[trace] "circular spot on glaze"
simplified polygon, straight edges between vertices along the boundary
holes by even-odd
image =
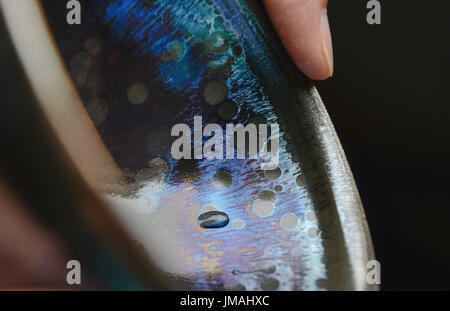
[[[268,291],[272,291],[278,289],[280,283],[277,279],[273,278],[267,278],[263,280],[262,280],[260,285],[263,290]]]
[[[259,195],[258,198],[261,200],[272,202],[275,202],[277,199],[277,194],[275,192],[267,190],[264,190],[266,191],[262,191]]]
[[[297,247],[292,248],[291,253],[291,255],[296,257],[301,256],[302,252],[302,250],[300,246],[295,246]]]
[[[306,215],[306,219],[309,221],[315,221],[317,219],[315,213],[311,211],[312,212],[308,212]]]
[[[92,65],[92,57],[86,52],[79,52],[72,57],[69,63],[69,71],[74,83],[78,87],[83,87],[86,83],[89,69]]]
[[[69,64],[71,68],[79,67],[77,68],[89,69],[93,63],[92,58],[87,52],[79,52],[72,57]]]
[[[275,185],[275,191],[280,192],[284,189],[283,188],[281,185],[277,185],[276,187]]]
[[[216,188],[221,189],[226,189],[231,186],[232,182],[232,175],[226,170],[220,170],[214,175],[213,180],[213,184]]]
[[[235,220],[237,221],[234,221],[232,225],[234,227],[232,228],[239,229],[240,229],[244,227],[245,226],[245,222],[240,220]]]
[[[265,217],[269,216],[273,213],[274,209],[275,208],[273,203],[269,201],[265,200],[262,200],[258,199],[253,203],[252,208],[253,213],[260,217]]]
[[[217,29],[218,28],[223,25],[224,21],[224,20],[221,16],[217,16],[214,20],[213,25],[213,27]]]
[[[133,104],[134,105],[139,105],[145,103],[148,97],[148,90],[146,86],[142,84],[137,83],[133,85],[128,89],[127,95],[129,102]]]
[[[306,185],[306,180],[304,176],[304,174],[300,174],[302,175],[297,176],[296,181],[297,185],[301,187],[307,186]]]
[[[184,55],[185,51],[185,47],[182,41],[175,41],[170,44],[169,47],[168,51],[171,59],[175,61],[177,61],[181,59]]]
[[[232,51],[233,55],[237,57],[241,55],[243,51],[241,46],[237,45],[233,47]]]
[[[267,170],[266,173],[266,177],[270,179],[276,179],[280,177],[282,173],[280,168],[278,166],[276,169],[272,170]]]
[[[296,228],[298,224],[299,221],[297,216],[291,213],[285,215],[283,215],[280,220],[280,224],[283,229],[288,230],[292,230]]]
[[[226,291],[246,291],[246,287],[243,285],[238,283],[236,284],[231,284],[225,287]]]
[[[224,102],[219,108],[217,112],[220,117],[225,120],[229,120],[233,118],[236,114],[238,112],[238,108],[236,104],[232,102]]]
[[[319,232],[317,228],[309,228],[307,232],[309,237],[312,238],[316,238],[318,236]]]
[[[78,67],[76,68],[71,68],[70,70],[70,74],[76,87],[78,87],[78,88],[82,87],[86,84],[87,78],[87,70]]]
[[[84,47],[91,55],[96,56],[101,53],[101,43],[99,39],[97,38],[91,38],[87,39],[84,45]]]
[[[268,264],[264,265],[262,269],[260,271],[266,274],[271,274],[275,273],[277,269],[276,265],[271,264]]]
[[[226,52],[228,49],[228,39],[224,33],[220,32],[213,32],[206,41],[206,50],[209,52],[220,54]]]
[[[208,83],[204,91],[204,98],[207,103],[211,105],[216,105],[220,103],[227,97],[228,91],[227,87],[224,82],[215,80]]]
[[[109,112],[108,106],[107,105],[105,101],[101,99],[94,99],[90,101],[89,101],[87,105],[86,104],[86,109],[89,114],[91,117],[95,125],[98,126],[102,124],[105,120]]]

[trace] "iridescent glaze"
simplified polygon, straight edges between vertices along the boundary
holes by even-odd
[[[311,90],[308,82],[296,72],[292,75],[286,69],[267,37],[266,28],[245,1],[207,0],[183,1],[114,0],[110,1],[85,1],[85,22],[76,32],[52,25],[56,40],[73,79],[105,143],[118,165],[128,175],[130,192],[126,194],[108,194],[107,198],[140,242],[167,273],[194,284],[197,289],[245,288],[249,290],[312,290],[325,288],[328,276],[320,215],[315,207],[313,188],[309,186],[304,161],[311,171],[314,161],[302,157],[307,147],[299,147],[300,143],[308,144],[308,139],[290,126],[298,121],[300,93]],[[226,123],[280,123],[280,158],[277,170],[261,171],[261,159],[207,160],[176,160],[171,156],[170,147],[173,140],[169,132],[177,122],[192,125],[194,116],[202,116],[204,125],[216,123],[224,128]],[[229,216],[229,224],[212,229],[199,226],[199,215],[215,212]],[[53,4],[46,7],[47,14],[52,15]],[[266,267],[273,267],[269,278]]]

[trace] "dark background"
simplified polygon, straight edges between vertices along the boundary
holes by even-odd
[[[371,231],[377,258],[381,262],[382,278],[381,288],[385,290],[450,289],[450,210],[448,200],[450,148],[450,103],[448,98],[450,63],[450,3],[446,1],[404,0],[382,1],[382,25],[368,25],[366,21],[366,1],[342,0],[330,0],[329,5],[329,15],[333,38],[335,58],[335,72],[332,80],[316,83],[340,138],[356,180],[365,209]]]

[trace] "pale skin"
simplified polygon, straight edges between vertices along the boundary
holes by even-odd
[[[0,246],[5,246],[0,248],[0,261],[5,267],[9,264],[20,262],[20,267],[16,266],[0,279],[0,288],[33,288],[33,285],[42,288],[64,286],[59,277],[62,271],[51,271],[56,266],[61,268],[66,260],[63,249],[49,236],[47,232],[31,219],[24,209],[22,203],[5,184],[0,177],[0,214],[7,216],[0,219],[6,221],[0,228]],[[297,66],[305,75],[314,80],[325,80],[333,75],[333,58],[332,43],[327,14],[327,6],[328,0],[262,0],[277,31],[287,50]],[[40,256],[44,249],[46,256],[41,265],[37,265],[35,259]],[[91,172],[90,167],[84,163],[77,165],[80,171],[86,170]],[[87,182],[98,186],[98,182],[87,174],[85,176]],[[9,245],[22,245],[22,248],[12,247],[5,247]],[[69,145],[69,154],[73,155],[72,150]],[[54,264],[47,265],[48,261]],[[44,276],[41,271],[46,271]],[[108,153],[105,158],[109,159]],[[85,161],[90,162],[88,157]]]
[[[327,6],[328,0],[263,0],[269,15],[278,33],[290,55],[298,67],[305,75],[314,80],[323,80],[332,76],[333,72],[333,58],[332,43],[327,14]]]

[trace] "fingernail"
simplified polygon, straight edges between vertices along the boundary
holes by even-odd
[[[331,77],[333,74],[334,66],[333,55],[332,42],[329,24],[327,12],[326,8],[322,14],[320,28],[321,26],[321,32],[322,48],[324,55],[328,68],[328,76],[326,77]]]

